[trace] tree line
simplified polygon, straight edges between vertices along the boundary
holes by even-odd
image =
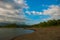
[[[40,24],[33,25],[33,27],[47,27],[56,26],[60,26],[60,19],[57,20],[53,19],[55,20],[50,20],[42,22],[38,23]]]

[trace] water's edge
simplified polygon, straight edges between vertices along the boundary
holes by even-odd
[[[9,40],[13,38],[21,35],[30,34],[34,32],[34,30],[32,30],[21,28],[0,28],[0,40]]]

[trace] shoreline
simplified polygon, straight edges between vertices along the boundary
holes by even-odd
[[[36,31],[30,34],[27,34],[19,36],[12,38],[12,40],[60,40],[60,27],[49,27],[45,28],[25,28],[31,30],[36,30]]]

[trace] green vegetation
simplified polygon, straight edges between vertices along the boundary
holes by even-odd
[[[35,25],[32,26],[34,27],[49,27],[56,26],[60,26],[60,19],[56,20],[50,20],[46,22],[45,21]]]
[[[58,26],[60,26],[60,19],[56,20],[51,20],[38,23],[40,24],[31,25],[27,25],[23,24],[23,25],[12,24],[8,24],[4,26],[0,26],[0,28],[26,28],[35,27],[39,28],[40,27],[50,27],[55,26],[53,27]]]

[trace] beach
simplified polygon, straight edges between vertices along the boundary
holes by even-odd
[[[60,40],[60,27],[47,27],[43,28],[26,28],[29,29],[34,30],[36,31],[30,34],[21,35],[16,37],[12,38],[12,40]]]

